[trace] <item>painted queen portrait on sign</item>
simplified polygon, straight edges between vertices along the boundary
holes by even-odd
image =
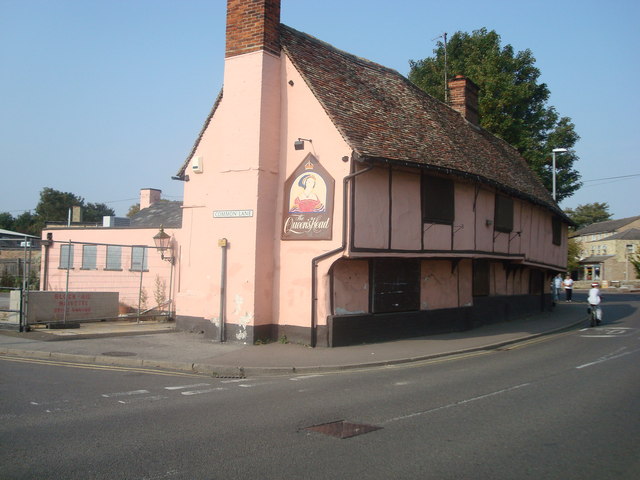
[[[323,179],[318,175],[314,173],[304,172],[296,178],[291,187],[289,198],[289,213],[322,213],[326,211],[326,206],[327,188]]]

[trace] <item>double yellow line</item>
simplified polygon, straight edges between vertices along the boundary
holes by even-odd
[[[202,377],[207,375],[182,372],[172,372],[150,369],[131,367],[127,367],[104,365],[99,365],[79,363],[40,359],[23,357],[8,355],[0,355],[0,360],[21,363],[39,364],[43,365],[58,366],[70,368],[86,369],[91,370],[113,371],[134,372],[154,375],[186,377]]]

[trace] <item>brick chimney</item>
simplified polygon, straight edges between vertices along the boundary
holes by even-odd
[[[478,93],[479,87],[467,78],[461,75],[457,75],[448,82],[450,94],[450,106],[461,114],[466,120],[475,125],[479,125]]]
[[[157,202],[161,199],[161,190],[150,188],[140,189],[140,210],[147,208]]]
[[[280,55],[279,31],[280,17],[280,0],[228,0],[227,5],[226,48],[226,58],[257,51],[264,50],[277,56]]]

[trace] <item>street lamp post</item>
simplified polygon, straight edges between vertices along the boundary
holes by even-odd
[[[556,198],[556,153],[564,153],[568,151],[568,149],[566,148],[556,148],[552,150],[552,196],[555,202]]]

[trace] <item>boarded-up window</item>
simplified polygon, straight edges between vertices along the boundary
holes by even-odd
[[[473,296],[488,296],[490,293],[490,265],[488,260],[474,260],[473,265]]]
[[[454,205],[454,183],[452,180],[434,176],[423,175],[421,187],[422,209],[423,222],[428,223],[449,224],[453,224],[455,212]]]
[[[105,270],[121,270],[121,258],[122,246],[116,246],[108,245],[106,248],[106,261]]]
[[[74,246],[70,244],[64,244],[60,246],[60,254],[59,269],[72,269],[74,261]]]
[[[82,254],[82,269],[96,269],[97,265],[97,245],[83,245]]]
[[[410,311],[418,311],[420,306],[420,262],[416,260],[394,259],[374,259],[372,263],[372,283],[373,287],[371,291],[373,313],[379,313]]]
[[[552,216],[552,241],[554,245],[561,245],[562,237],[561,233],[562,231],[561,226],[561,222],[559,218],[554,216],[553,218]]]
[[[495,200],[495,213],[494,222],[496,231],[509,233],[513,230],[513,200],[508,197],[500,195],[496,195]]]
[[[148,253],[146,247],[132,247],[131,267],[131,271],[148,271]]]

